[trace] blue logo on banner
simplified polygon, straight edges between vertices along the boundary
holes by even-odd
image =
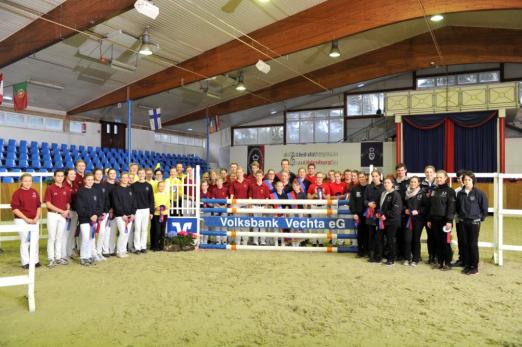
[[[170,236],[175,236],[178,232],[185,231],[191,233],[197,233],[197,226],[198,220],[194,217],[169,217],[167,223],[167,234]]]

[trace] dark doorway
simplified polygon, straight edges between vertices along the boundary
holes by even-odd
[[[105,122],[101,120],[101,143],[102,147],[125,149],[126,139],[126,125],[121,123]]]

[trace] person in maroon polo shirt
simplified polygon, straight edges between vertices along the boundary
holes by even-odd
[[[324,182],[325,176],[321,171],[316,174],[316,183],[312,183],[309,187],[307,194],[307,198],[310,199],[324,200],[329,198],[331,194],[328,184]],[[312,241],[312,246],[316,247],[320,240],[317,239]],[[322,216],[317,214],[317,217],[326,217],[326,215]],[[320,208],[324,208],[324,204],[323,206],[319,206]]]
[[[84,161],[80,159],[75,162],[76,175],[75,178],[74,183],[76,190],[76,191],[81,187],[82,187],[84,183],[83,182],[85,173],[86,165]]]
[[[231,199],[248,199],[249,189],[249,183],[244,177],[244,171],[242,167],[238,167],[236,172],[237,178],[230,183],[229,190],[229,194]],[[236,244],[239,244],[241,239],[244,246],[248,244],[248,237],[236,237]],[[242,228],[242,231],[247,231],[248,229]],[[241,214],[236,214],[239,215]]]
[[[21,231],[19,232],[20,242],[20,247],[21,263],[23,268],[28,269],[29,267],[30,234],[30,230],[38,227],[41,211],[41,202],[37,191],[32,188],[32,175],[25,173],[20,176],[21,186],[13,194],[11,200],[11,206],[14,216],[14,221],[16,225],[26,225],[28,226],[27,230]],[[38,247],[35,247],[32,251],[35,261],[35,266],[40,267]],[[38,245],[38,233],[33,233],[33,236],[37,238],[36,245]]]
[[[257,170],[255,173],[256,182],[250,183],[249,198],[254,199],[271,199],[271,192],[270,190],[263,181],[263,173],[261,170]],[[266,237],[253,237],[253,241],[254,245],[259,245],[259,241],[262,245],[266,245]],[[257,204],[253,204],[252,207],[255,208],[262,208],[266,207],[265,205]],[[253,231],[266,232],[266,228],[254,228]],[[255,213],[254,216],[259,217],[263,215],[259,213]]]
[[[306,177],[311,184],[317,183],[316,182],[316,169],[315,164],[311,163],[309,163],[307,167],[307,175]]]
[[[250,165],[250,172],[246,177],[247,180],[251,183],[255,183],[256,181],[256,174],[259,169],[259,164],[257,161],[253,161]]]
[[[216,185],[210,192],[212,199],[227,199],[229,194],[228,188],[223,185],[223,178],[219,176],[216,180]],[[227,236],[216,236],[216,244],[227,244]],[[214,207],[219,208],[226,208],[227,204],[214,204],[213,208]],[[227,213],[222,213],[214,212],[213,215],[218,216],[225,216]]]
[[[57,265],[67,265],[68,261],[62,258],[62,247],[63,235],[66,231],[67,223],[67,218],[70,218],[69,214],[71,198],[71,191],[64,183],[66,173],[62,170],[56,170],[54,173],[54,180],[53,184],[49,185],[46,190],[44,199],[48,211],[47,218],[48,242],[47,240],[48,267],[52,268]]]

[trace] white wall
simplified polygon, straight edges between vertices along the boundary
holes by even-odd
[[[22,140],[53,143],[70,145],[71,144],[97,147],[101,146],[101,123],[86,122],[86,133],[82,134],[78,134],[67,132],[60,132],[39,130],[35,130],[23,128],[0,126],[0,138],[3,138],[6,143],[8,139],[15,139],[17,142]],[[162,153],[191,154],[196,154],[205,160],[206,154],[206,149],[202,147],[196,146],[181,145],[164,143],[154,141],[154,132],[146,130],[132,128],[132,149],[151,150]]]
[[[154,132],[148,130],[138,129],[132,128],[132,149],[147,150],[153,150],[157,152],[164,153],[189,154],[196,154],[205,160],[206,154],[206,149],[202,147],[196,146],[182,145],[159,142],[154,142]]]
[[[522,156],[520,153],[522,146],[522,138],[507,138],[506,141],[506,164],[505,162],[506,169],[506,173],[522,173]]]
[[[317,170],[324,171],[330,169],[334,169],[341,170],[359,168],[361,167],[360,163],[361,143],[336,143],[332,144],[317,144],[295,145],[265,145],[265,170],[274,168],[277,172],[280,168],[280,160],[286,158],[290,160],[291,166],[291,170],[295,172],[300,167],[306,167],[309,162],[315,161]],[[395,159],[395,142],[385,142],[383,145],[383,163],[385,172],[392,172],[394,167]],[[241,166],[246,167],[247,163],[247,146],[234,146],[230,148],[230,161],[238,162]]]
[[[4,126],[0,126],[0,138],[3,138],[5,142],[9,139],[14,139],[18,141],[22,140],[53,143],[62,144],[70,144],[90,146],[96,147],[100,146],[101,140],[100,132],[101,124],[87,122],[86,133],[84,134],[75,134],[67,132],[60,132],[28,129],[24,128],[19,128]]]

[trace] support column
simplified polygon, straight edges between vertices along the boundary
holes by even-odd
[[[498,172],[505,173],[505,125],[506,109],[499,109],[498,114],[499,121],[498,123],[499,131],[498,129],[499,137],[499,158],[500,156]]]
[[[396,137],[396,164],[401,163],[402,159],[402,117],[397,115],[395,117]]]
[[[127,157],[128,161],[127,165],[130,165],[131,161],[132,141],[132,100],[128,99],[127,102],[128,111],[127,128],[127,149],[128,153]]]

